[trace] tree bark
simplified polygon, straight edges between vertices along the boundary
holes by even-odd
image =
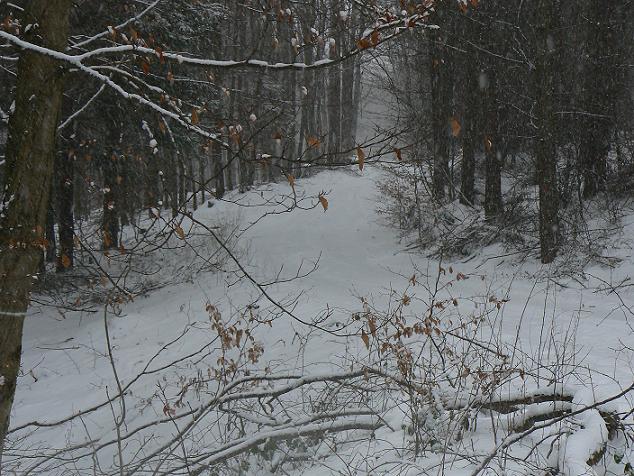
[[[73,267],[74,261],[74,214],[73,210],[74,194],[74,152],[71,151],[67,154],[63,153],[58,155],[58,174],[59,180],[57,192],[58,196],[59,252],[57,262],[57,271],[60,272]]]
[[[502,155],[500,146],[499,127],[499,114],[497,100],[497,89],[498,87],[495,67],[490,67],[480,80],[485,83],[485,103],[487,108],[486,112],[484,141],[485,157],[485,215],[487,219],[492,219],[500,215],[503,210],[501,181]]]
[[[56,247],[55,224],[55,210],[52,205],[52,197],[49,201],[49,205],[47,209],[46,226],[46,247],[45,260],[47,263],[51,263],[55,262],[56,258]],[[53,191],[51,189],[51,196]]]
[[[539,132],[536,154],[537,168],[537,175],[539,187],[539,229],[541,256],[541,261],[545,264],[550,263],[555,259],[557,251],[558,225],[558,203],[559,203],[556,168],[556,154],[557,150],[555,135],[556,123],[554,113],[555,74],[554,67],[554,56],[555,52],[554,37],[554,19],[556,14],[553,0],[541,0],[539,7],[539,57],[536,70],[538,90],[537,101],[537,109]]]
[[[207,153],[206,151],[202,151],[199,156],[199,187],[201,195],[200,201],[201,205],[205,203],[206,197],[205,190],[207,181],[206,174],[206,169]]]
[[[352,150],[355,146],[356,138],[354,132],[354,114],[356,113],[354,105],[355,68],[357,57],[347,58],[342,65],[342,106],[341,110],[342,118],[342,124],[341,128],[342,136],[342,146],[344,150]],[[356,31],[350,27],[351,23],[353,26],[356,15],[356,10],[352,2],[350,14],[344,25],[345,33],[342,37],[345,41],[344,47],[346,51],[350,51],[354,46],[356,38]]]
[[[212,158],[215,181],[215,197],[219,199],[223,198],[225,193],[224,173],[223,166],[223,157],[222,150],[219,144],[213,143],[211,144],[212,152]]]
[[[187,181],[185,167],[184,163],[184,159],[182,155],[177,155],[179,183],[178,188],[178,206],[180,207],[185,205],[187,200]]]
[[[303,89],[301,103],[301,133],[296,156],[301,157],[303,162],[312,164],[319,155],[318,146],[308,146],[308,138],[319,138],[319,132],[317,129],[317,116],[316,106],[318,102],[318,98],[316,92],[316,72],[312,70],[302,72]],[[313,45],[314,39],[311,31],[314,21],[311,8],[307,8],[302,18],[304,22],[304,40],[307,46],[303,52],[305,64],[312,64],[315,59],[315,54]],[[310,169],[302,168],[298,172],[297,176],[305,176]]]
[[[601,0],[589,0],[588,5],[589,28],[586,42],[588,46],[586,71],[583,75],[583,107],[586,114],[582,122],[582,134],[580,138],[580,156],[584,187],[583,192],[584,198],[589,198],[605,188],[608,155],[610,147],[610,137],[614,123],[613,119],[615,92],[614,78],[616,71],[613,63],[616,52],[614,26],[610,24],[614,2],[605,2]]]
[[[0,469],[2,448],[9,425],[11,407],[13,402],[20,365],[23,323],[30,299],[30,291],[42,254],[43,238],[53,170],[56,134],[62,102],[63,76],[59,63],[53,58],[26,51],[20,55],[14,113],[9,122],[9,136],[6,152],[7,180],[2,202],[3,214],[0,223],[0,320],[0,376],[3,382],[0,386]],[[64,50],[68,37],[68,16],[72,4],[71,0],[34,0],[26,3],[23,24],[38,25],[25,34],[26,40],[57,51]]]
[[[334,64],[328,71],[328,87],[327,98],[328,120],[328,160],[329,164],[333,164],[339,160],[339,155],[342,149],[341,120],[341,111],[342,107],[341,94],[341,64]],[[329,55],[329,59],[336,61],[339,57],[339,50],[341,47],[341,34],[334,34],[337,32],[340,19],[339,15],[340,5],[337,0],[332,0],[331,3],[332,24],[333,38],[325,40],[328,42],[332,39],[335,42],[327,45]]]
[[[102,231],[103,233],[103,249],[106,250],[119,247],[118,241],[120,228],[119,223],[119,195],[116,189],[118,186],[116,182],[118,173],[118,157],[114,149],[110,149],[110,154],[104,158],[104,186]]]
[[[171,141],[166,140],[165,144],[164,154],[167,154],[169,165],[166,169],[167,175],[165,179],[165,185],[167,192],[167,199],[166,204],[169,204],[173,219],[178,215],[179,206],[178,193],[178,159],[175,146]]]
[[[465,46],[467,53],[462,56],[464,80],[462,93],[464,100],[464,108],[462,126],[462,145],[463,153],[461,167],[461,185],[460,202],[464,205],[473,206],[475,201],[475,172],[478,129],[476,125],[478,117],[480,91],[478,81],[477,52],[469,42],[475,40],[477,36],[474,18],[465,18],[466,26],[464,30]]]
[[[448,184],[449,176],[449,122],[452,115],[452,96],[451,92],[452,86],[449,60],[446,48],[448,24],[437,30],[430,30],[430,71],[431,93],[432,122],[433,156],[432,183],[432,192],[435,199],[441,201],[445,196],[445,189]],[[439,24],[443,24],[443,15],[436,13],[435,21]]]
[[[103,198],[102,232],[103,234],[103,250],[116,249],[119,245],[118,240],[120,228],[119,219],[120,214],[119,209],[121,205],[119,186],[119,170],[120,166],[119,162],[120,156],[119,151],[121,132],[120,123],[116,120],[117,110],[111,111],[112,116],[107,124],[106,143],[106,151],[103,157],[102,168],[104,193]],[[161,196],[157,190],[156,196],[157,202]],[[158,158],[154,156],[155,162]]]

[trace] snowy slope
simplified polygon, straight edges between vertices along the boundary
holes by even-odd
[[[350,322],[351,313],[361,309],[361,295],[378,308],[387,305],[390,288],[403,293],[412,275],[427,272],[433,277],[439,265],[419,255],[404,252],[396,231],[382,224],[374,209],[381,199],[374,184],[381,176],[380,170],[368,166],[362,174],[357,170],[327,171],[296,182],[297,191],[313,197],[326,190],[329,206],[326,212],[313,198],[315,208],[271,215],[258,221],[263,212],[284,207],[239,207],[225,202],[197,211],[196,219],[215,224],[220,216],[238,216],[243,231],[241,261],[260,283],[302,274],[316,262],[317,269],[304,278],[266,287],[272,297],[281,302],[292,302],[293,314],[306,321],[328,314],[323,326],[334,330]],[[473,277],[451,290],[452,296],[496,296],[509,301],[491,316],[491,328],[500,329],[507,344],[518,342],[527,355],[544,362],[562,361],[560,379],[571,372],[570,363],[576,363],[574,382],[584,380],[590,390],[607,397],[633,382],[632,326],[634,318],[624,306],[634,306],[634,285],[613,291],[608,287],[630,279],[634,269],[629,247],[634,217],[629,217],[619,249],[613,251],[625,260],[613,268],[587,268],[585,278],[548,277],[549,270],[533,262],[520,264],[511,258],[494,258],[504,253],[493,246],[467,262],[445,262],[441,264]],[[107,399],[117,391],[108,355],[102,314],[59,313],[53,309],[33,306],[25,328],[23,370],[15,400],[12,428],[33,421],[54,421]],[[187,334],[169,347],[168,355],[161,355],[151,367],[176,360],[212,342],[215,335],[209,324],[208,302],[228,318],[251,302],[262,317],[277,311],[248,281],[235,284],[234,274],[200,274],[192,283],[169,286],[124,306],[121,315],[107,317],[117,374],[124,386],[132,380],[158,350],[187,329]],[[258,325],[253,334],[265,350],[259,366],[308,373],[341,369],[351,356],[363,359],[366,351],[360,338],[337,337],[307,328],[283,314],[269,324]],[[176,395],[178,376],[194,376],[198,368],[188,359],[167,370],[144,375],[135,383],[127,404],[126,425],[134,426],[161,416],[165,410],[159,394]],[[83,421],[53,429],[41,428],[29,436],[28,444],[59,447],[113,434],[113,411],[107,406]],[[286,196],[291,186],[282,182],[237,197],[245,204],[263,203],[267,197]],[[460,469],[443,467],[432,470],[432,474],[464,474]],[[99,463],[111,468],[115,458],[114,446]],[[296,336],[312,333],[304,347]],[[403,440],[402,432],[388,436],[384,437]],[[589,366],[596,371],[591,375],[582,368]],[[89,460],[79,473],[88,472]],[[315,474],[324,474],[324,467],[318,467]],[[217,359],[212,353],[205,362]]]

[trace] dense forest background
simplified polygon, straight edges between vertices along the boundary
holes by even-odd
[[[256,58],[269,63],[310,64],[333,58],[336,64],[318,68],[257,69],[204,66],[165,60],[159,55],[133,54],[114,62],[112,57],[99,58],[92,67],[128,91],[168,109],[206,133],[200,134],[139,101],[129,101],[98,79],[70,69],[64,78],[65,88],[46,230],[47,258],[60,272],[73,266],[75,221],[85,221],[101,208],[104,248],[117,248],[121,229],[149,209],[163,208],[175,215],[186,203],[195,208],[211,197],[222,198],[226,190],[246,189],[255,183],[302,176],[317,167],[347,164],[358,152],[357,132],[362,96],[361,75],[373,78],[365,88],[388,89],[395,127],[381,135],[386,147],[366,160],[400,160],[421,165],[415,179],[438,206],[458,198],[462,204],[483,208],[487,220],[498,220],[517,207],[517,196],[505,198],[504,175],[523,175],[525,185],[539,185],[541,207],[535,228],[541,239],[543,261],[552,261],[558,246],[572,232],[570,223],[561,223],[562,210],[580,209],[600,192],[625,193],[631,175],[632,73],[630,2],[494,2],[439,2],[426,20],[439,29],[401,28],[397,37],[383,45],[387,33],[378,27],[427,7],[416,2],[401,2],[402,12],[387,3],[340,2],[332,0],[294,7],[282,1],[263,6],[256,3],[162,1],[141,16],[147,5],[137,2],[80,2],[71,11],[71,50],[79,52],[89,43],[141,45],[157,51],[185,51],[190,58],[228,59]],[[9,114],[14,102],[17,51],[9,42],[3,46],[0,143],[5,147]],[[10,4],[2,4],[3,30],[18,32],[20,12]],[[122,18],[139,18],[100,37],[105,25],[115,25]]]
[[[329,190],[306,195],[296,183],[328,169],[362,173],[370,167],[381,169],[379,210],[411,249],[439,260],[470,257],[486,246],[500,245],[505,253],[567,273],[593,263],[614,263],[603,253],[631,202],[634,183],[634,7],[630,0],[397,0],[241,0],[37,0],[0,2],[0,184],[3,190],[0,235],[0,442],[6,437],[20,369],[24,317],[33,302],[64,312],[119,313],[126,303],[171,284],[192,283],[196,272],[226,272],[231,262],[232,283],[250,283],[279,315],[319,332],[336,332],[293,312],[298,301],[274,299],[268,287],[310,275],[302,266],[288,279],[281,272],[270,282],[256,279],[240,257],[241,234],[269,216],[310,209],[329,211]],[[465,360],[478,360],[479,372],[515,372],[499,350],[492,351],[484,338],[443,330],[434,312],[459,304],[456,298],[437,300],[442,264],[423,325],[409,327],[400,313],[388,314],[382,324],[368,301],[362,299],[363,311],[352,315],[361,326],[350,333],[381,358],[391,352],[414,415],[422,404],[413,383],[417,367],[401,339],[425,335],[432,341],[433,367],[443,372],[424,376],[426,385],[447,372],[445,356],[469,355],[456,369],[456,381],[474,378]],[[205,308],[222,342],[222,354],[249,341],[241,357],[256,365],[263,351],[247,329],[222,325],[219,311],[210,303]],[[216,210],[255,208],[248,193],[260,193],[264,212],[244,230]],[[574,398],[563,390],[545,400],[557,407],[526,424],[556,418],[577,410],[557,406]],[[385,377],[378,369],[314,382]],[[593,467],[607,451],[607,435],[584,462]],[[417,415],[411,417],[417,455],[425,440]],[[602,426],[619,425],[621,413],[601,409]],[[238,372],[223,362],[222,381],[229,390]],[[196,475],[214,465],[202,465],[191,473],[185,455],[177,470]],[[447,344],[453,339],[474,344],[477,350],[461,351]],[[288,188],[283,198],[264,198],[278,183]],[[499,311],[508,300],[489,295],[488,304]],[[274,321],[253,317],[255,304],[248,304],[249,324]],[[368,129],[370,102],[381,120]],[[405,293],[394,306],[401,312],[412,300]],[[200,209],[212,211],[213,225],[195,214]],[[173,265],[166,256],[181,256],[185,249],[189,260]],[[226,441],[248,432],[237,425]],[[119,397],[123,403],[125,392],[114,369]],[[488,377],[485,394],[501,382]],[[176,414],[165,399],[164,417]],[[117,431],[126,425],[124,403]],[[119,448],[119,469],[124,475],[123,450]],[[366,423],[340,430],[376,428]],[[475,352],[492,353],[492,363]],[[537,403],[512,400],[511,406]],[[447,339],[438,345],[433,335]]]

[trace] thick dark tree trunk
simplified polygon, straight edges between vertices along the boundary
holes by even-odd
[[[342,146],[344,150],[350,150],[354,148],[355,144],[355,136],[353,131],[354,121],[353,123],[354,105],[354,88],[355,58],[351,58],[344,62],[342,74],[342,106],[341,110],[342,116]]]
[[[190,186],[192,193],[192,204],[193,210],[197,210],[198,206],[197,194],[198,188],[196,181],[195,167],[193,158],[190,158],[188,165],[188,170]]]
[[[484,103],[486,106],[485,132],[483,137],[485,154],[485,201],[484,206],[486,219],[491,219],[500,215],[503,210],[501,180],[502,158],[502,154],[500,146],[499,127],[499,107],[497,97],[497,90],[498,86],[496,72],[494,68],[489,68],[482,79],[484,83],[485,95]]]
[[[361,57],[357,55],[353,60],[354,64],[353,69],[353,87],[352,98],[351,123],[351,131],[353,143],[357,141],[358,126],[360,118],[362,98],[362,80]],[[359,19],[360,18],[357,5],[353,2],[352,11],[353,24],[360,24]],[[353,32],[353,41],[361,36],[362,32],[362,28],[358,28],[356,32]]]
[[[201,195],[200,203],[202,204],[206,201],[206,196],[205,192],[207,179],[206,178],[206,170],[207,152],[200,152],[199,161],[199,183],[200,181],[199,187]]]
[[[166,204],[171,210],[172,216],[173,218],[177,216],[179,207],[178,192],[178,167],[177,163],[178,159],[175,149],[174,144],[170,143],[164,147],[164,152],[167,157],[168,167],[166,167],[165,186],[167,199]]]
[[[145,207],[148,211],[149,218],[153,220],[154,215],[151,210],[158,207],[160,189],[159,184],[159,176],[158,161],[156,156],[151,156],[146,159],[146,167],[144,176],[145,182]]]
[[[225,191],[224,174],[222,157],[223,157],[221,145],[214,143],[211,144],[212,150],[213,172],[215,179],[215,198],[220,199],[224,197]]]
[[[430,70],[431,92],[433,151],[432,192],[435,199],[441,201],[445,196],[446,188],[449,184],[449,159],[450,143],[449,136],[450,120],[452,116],[452,83],[450,61],[446,46],[448,25],[444,25],[442,29],[430,30]],[[443,26],[444,15],[437,12],[435,21]]]
[[[475,151],[475,136],[472,118],[466,117],[466,128],[464,134],[462,145],[462,150],[461,185],[460,202],[464,205],[473,206],[475,201],[475,166],[476,162]]]
[[[135,192],[132,188],[132,180],[133,171],[131,162],[131,158],[127,155],[121,155],[119,161],[118,174],[116,178],[117,184],[117,194],[119,205],[118,213],[121,227],[129,226],[133,222],[135,210],[139,210],[135,202]]]
[[[74,153],[59,153],[57,163],[57,174],[59,179],[57,191],[58,199],[59,247],[59,253],[57,261],[57,271],[60,272],[72,267],[74,263],[74,213],[73,209],[74,195]]]
[[[362,96],[362,81],[361,59],[357,57],[355,58],[354,75],[354,89],[352,107],[353,107],[352,112],[351,125],[353,141],[357,141],[358,128],[362,107],[361,108]]]
[[[56,247],[55,224],[55,210],[52,204],[53,199],[49,199],[49,205],[47,209],[46,226],[46,247],[45,260],[47,263],[51,263],[55,262],[56,258]],[[51,193],[52,196],[52,190]]]
[[[616,51],[614,26],[609,23],[615,2],[607,2],[600,0],[590,0],[587,2],[588,10],[587,65],[583,77],[583,107],[586,114],[582,121],[580,148],[580,157],[584,188],[583,192],[584,198],[590,198],[604,188],[607,172],[607,162],[613,123],[614,106],[613,102],[616,95],[614,81],[616,70],[613,63]]]
[[[186,202],[187,198],[187,182],[184,162],[184,158],[180,154],[177,158],[178,162],[178,173],[179,179],[178,198],[179,206],[183,206]]]
[[[301,137],[298,144],[297,157],[301,157],[304,162],[310,163],[314,162],[319,153],[319,148],[316,144],[311,147],[308,143],[310,138],[318,138],[316,107],[318,100],[316,92],[316,73],[312,70],[302,72],[303,84],[301,107]],[[312,46],[308,46],[304,51],[304,59],[307,64],[311,64],[316,60]],[[309,44],[313,41],[312,34],[309,26],[306,26],[304,35],[306,43]],[[308,169],[302,168],[299,175],[305,175]],[[312,22],[308,25],[312,25]]]
[[[0,377],[4,383],[0,387],[0,469],[3,443],[8,429],[11,409],[16,387],[21,358],[22,332],[25,314],[28,308],[32,283],[42,256],[42,247],[53,169],[56,133],[61,109],[63,86],[63,77],[59,62],[50,57],[23,51],[18,64],[18,78],[15,99],[15,110],[10,120],[8,142],[6,152],[6,187],[3,197],[4,214],[0,224],[0,320]],[[68,17],[72,0],[33,0],[25,4],[23,24],[38,25],[25,34],[24,39],[58,51],[65,50],[68,34]]]
[[[340,111],[341,105],[340,66],[338,64],[328,71],[328,158],[328,162],[332,164],[336,163],[339,159],[339,154],[341,150],[341,120]],[[331,60],[337,56],[331,54]]]
[[[472,206],[475,201],[475,184],[476,152],[478,148],[478,130],[477,123],[478,119],[480,91],[479,86],[479,73],[477,65],[477,54],[474,48],[467,42],[472,41],[476,38],[475,20],[467,17],[464,31],[466,54],[462,56],[462,68],[464,80],[462,91],[464,102],[464,107],[462,125],[462,145],[463,153],[461,167],[461,185],[460,202],[465,205]]]
[[[327,107],[328,117],[328,162],[332,164],[340,160],[340,153],[342,149],[341,122],[341,111],[342,107],[341,94],[341,64],[335,64],[327,71],[328,77]],[[339,50],[342,46],[340,40],[340,35],[336,35],[335,42],[327,46],[330,60],[337,60],[339,57]],[[333,18],[332,26],[334,31],[338,29],[340,20],[339,11],[341,10],[338,0],[331,0],[331,6]]]
[[[541,261],[546,264],[551,262],[555,259],[557,251],[558,225],[558,206],[559,202],[556,169],[556,124],[554,112],[555,90],[555,77],[554,62],[555,58],[554,29],[555,10],[553,0],[541,0],[539,6],[539,56],[536,70],[538,91],[536,108],[539,130],[539,135],[536,149],[537,175],[539,187],[539,230],[541,254]]]
[[[118,207],[120,206],[117,191],[118,159],[117,155],[112,149],[110,154],[104,158],[104,168],[103,172],[104,176],[103,218],[102,226],[103,238],[103,249],[106,250],[113,248],[117,248],[119,245],[118,241],[120,228],[119,223],[119,214]]]

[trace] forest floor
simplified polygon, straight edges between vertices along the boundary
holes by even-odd
[[[263,212],[283,211],[284,205],[243,206],[217,202],[212,208],[200,208],[195,217],[211,225],[228,216],[244,230],[238,256],[247,269],[260,283],[289,278],[317,266],[307,277],[267,286],[271,297],[292,307],[294,315],[310,322],[315,316],[328,315],[322,326],[334,330],[350,323],[352,314],[363,309],[362,298],[376,309],[386,308],[395,294],[423,292],[412,288],[411,276],[433,285],[439,267],[470,277],[441,291],[468,303],[465,313],[484,305],[472,297],[494,296],[507,301],[490,318],[490,328],[534,362],[559,362],[557,378],[582,385],[598,397],[612,395],[631,384],[634,377],[633,325],[634,292],[632,246],[634,234],[634,216],[625,217],[623,230],[614,240],[615,248],[607,251],[616,258],[611,266],[591,266],[575,276],[549,275],[549,269],[530,259],[521,262],[494,245],[467,259],[446,260],[442,264],[405,250],[407,243],[377,215],[379,168],[367,167],[362,173],[355,169],[323,172],[295,183],[298,195],[314,196],[327,191],[328,209],[315,208],[271,215],[259,221]],[[118,391],[107,350],[103,314],[60,313],[53,308],[33,305],[26,323],[22,377],[19,381],[12,422],[14,428],[32,421],[51,422],[103,401]],[[187,329],[187,333],[152,364],[175,361],[210,343],[217,333],[210,327],[208,304],[212,304],[227,320],[236,319],[236,312],[248,305],[265,321],[278,312],[246,279],[237,283],[230,263],[226,272],[199,273],[189,282],[165,287],[123,306],[120,316],[107,316],[114,361],[120,381],[125,385],[133,379],[159,349]],[[370,358],[360,337],[337,337],[303,325],[283,314],[268,324],[260,324],[251,332],[264,351],[255,368],[306,374],[339,371],[355,360]],[[183,382],[217,361],[213,352],[204,362],[185,359],[164,370],[141,377],[127,399],[125,427],[133,427],[166,414],[162,394],[175,401]],[[29,435],[23,448],[57,448],[114,434],[113,411],[107,406],[79,421],[53,428],[41,428]],[[418,463],[432,474],[468,474],[474,469],[462,459],[436,456]],[[291,186],[281,182],[238,196],[244,205],[268,202],[267,198],[287,196]],[[402,447],[408,436],[397,421],[391,430],[381,428],[376,439]],[[483,455],[495,445],[495,437],[483,424],[477,432],[474,454]],[[314,474],[345,472],[339,457],[332,456],[313,466]],[[392,466],[373,466],[372,460],[360,456],[368,474],[390,473]],[[114,446],[101,456],[100,466],[111,469],[116,463]],[[425,313],[425,298],[412,301],[410,314]],[[368,442],[364,440],[359,448],[350,447],[345,451],[368,455]],[[83,461],[76,470],[86,474],[95,461]],[[191,405],[201,396],[192,391],[185,399]],[[378,442],[372,452],[378,462],[383,457]],[[25,456],[20,466],[24,471],[31,462]],[[61,471],[50,465],[51,475]],[[411,474],[422,474],[413,465]]]

